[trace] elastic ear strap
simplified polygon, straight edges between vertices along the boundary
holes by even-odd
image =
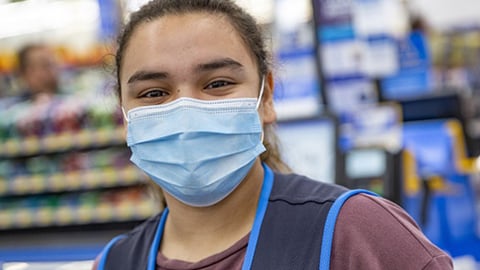
[[[129,120],[123,106],[121,108],[123,116],[127,123],[128,121],[129,123]]]
[[[262,80],[261,85],[260,92],[257,103],[256,108],[257,111],[259,107],[261,102],[264,90],[265,82],[265,76],[262,76]]]

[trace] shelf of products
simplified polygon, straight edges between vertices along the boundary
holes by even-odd
[[[0,154],[9,157],[20,155],[43,154],[42,151],[53,152],[65,150],[76,150],[80,147],[107,146],[124,142],[123,128],[119,128],[123,121],[123,116],[113,97],[105,98],[99,101],[98,93],[89,97],[67,96],[58,96],[45,100],[35,101],[10,98],[0,102],[2,109],[0,121],[0,141],[3,145]]]
[[[144,220],[161,210],[161,203],[150,197],[146,189],[147,176],[129,162],[130,152],[126,146],[122,115],[112,100],[94,100],[86,98],[81,102],[76,96],[59,96],[40,103],[27,100],[0,100],[2,107],[0,122],[0,206],[0,231],[37,228],[43,228],[128,222]]]
[[[77,132],[64,132],[60,134],[56,134],[48,135],[43,137],[31,136],[24,138],[14,138],[8,139],[2,143],[3,146],[0,150],[0,156],[7,158],[36,155],[39,154],[49,154],[64,151],[69,151],[78,150],[95,147],[106,147],[125,143],[123,128],[117,128],[113,129],[87,130],[81,130]]]
[[[115,222],[138,220],[146,219],[159,210],[153,201],[149,198],[141,187],[134,188],[124,188],[116,190],[86,192],[76,193],[68,193],[60,195],[42,195],[30,196],[27,198],[0,198],[0,230],[11,229],[54,226],[61,226],[85,224]]]
[[[35,194],[53,192],[60,192],[80,190],[84,190],[122,186],[130,186],[144,183],[148,178],[133,166],[128,166],[118,169],[113,168],[95,169],[84,171],[78,171],[66,173],[60,172],[45,175],[41,174],[24,175],[15,177],[9,180],[0,177],[0,196],[22,195],[29,194]]]

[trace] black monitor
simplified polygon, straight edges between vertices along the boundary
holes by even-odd
[[[480,153],[480,149],[475,139],[471,137],[468,131],[469,119],[467,112],[466,103],[463,96],[455,90],[450,92],[432,94],[412,99],[407,99],[398,101],[402,109],[403,121],[407,124],[410,122],[428,120],[453,119],[457,119],[460,123],[462,127],[468,157],[476,157]]]
[[[455,118],[461,121],[466,119],[466,115],[464,111],[462,97],[457,93],[446,93],[442,94],[436,94],[410,99],[400,100],[399,102],[401,105],[403,113],[403,121],[406,122],[423,120],[442,119]]]
[[[339,184],[354,189],[366,189],[376,193],[399,204],[401,203],[402,177],[402,152],[393,153],[383,148],[370,147],[368,148],[353,148],[343,153],[344,165],[342,173],[342,177],[338,178],[337,184]]]

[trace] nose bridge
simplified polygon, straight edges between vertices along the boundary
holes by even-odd
[[[174,89],[174,95],[176,98],[187,97],[193,97],[194,93],[195,92],[193,88],[194,88],[188,81],[184,81],[181,83],[176,85]]]
[[[183,81],[175,86],[174,90],[174,94],[176,99],[178,98],[185,97],[198,99],[202,99],[202,89],[197,85],[193,82],[189,80],[181,80]]]

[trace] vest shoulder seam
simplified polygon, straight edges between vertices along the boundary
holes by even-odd
[[[328,203],[334,203],[335,200],[333,199],[321,200],[312,200],[310,199],[302,201],[294,201],[296,202],[287,199],[281,198],[272,198],[274,199],[269,199],[269,202],[273,202],[271,203],[278,202],[283,202],[292,205],[304,205],[310,203],[312,203],[320,205]]]

